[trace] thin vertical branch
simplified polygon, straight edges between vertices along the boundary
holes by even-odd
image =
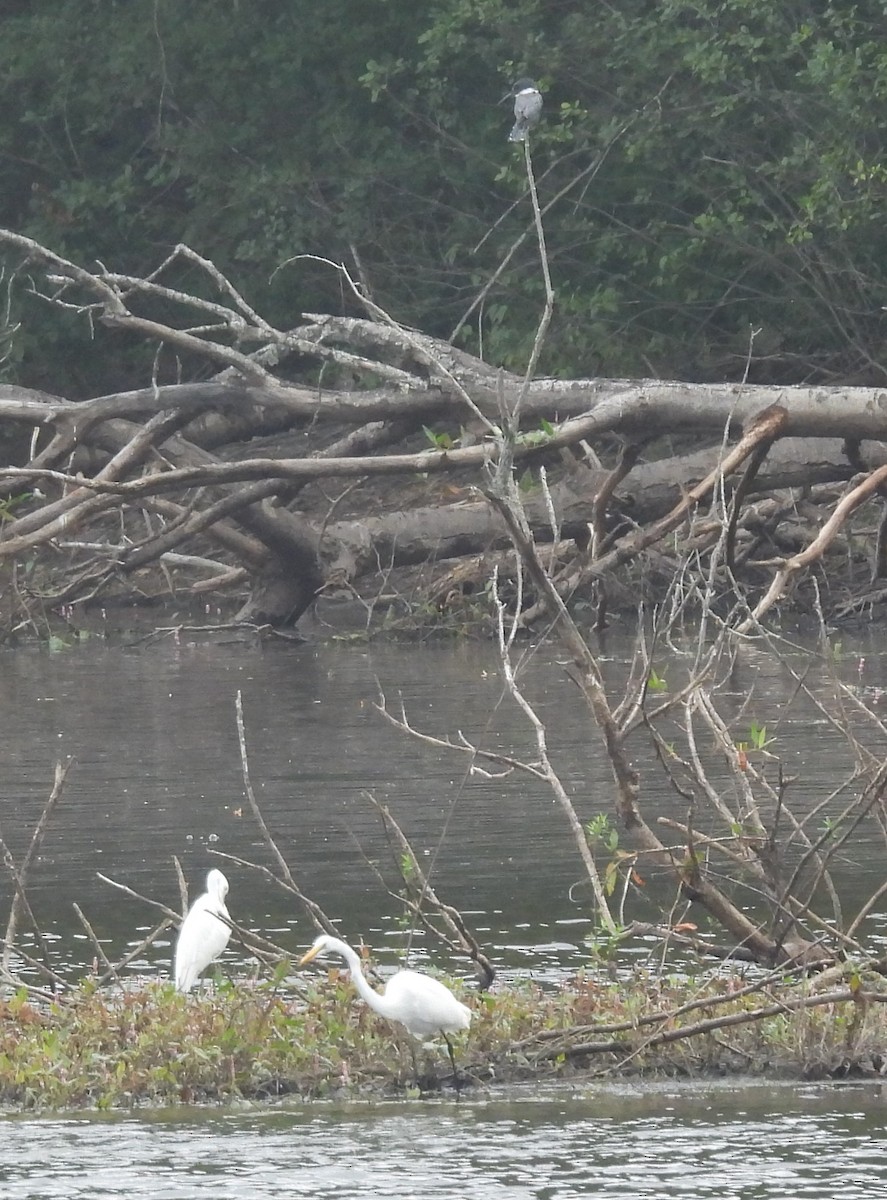
[[[500,664],[509,692],[532,726],[535,735],[541,772],[566,816],[598,906],[601,921],[611,935],[617,934],[617,927],[609,908],[604,887],[580,820],[573,805],[553,767],[549,758],[545,726],[519,687],[512,665],[505,633],[505,606],[499,595],[497,575],[493,575],[493,599],[497,613]]]
[[[302,892],[296,883],[285,859],[269,830],[256,800],[250,778],[243,712],[242,693],[238,688],[235,700],[236,719],[242,774],[246,796],[252,812],[265,841],[277,864],[283,880],[304,906],[317,927],[328,934],[337,935],[335,927],[320,907]]]
[[[524,382],[512,415],[516,426],[518,422],[520,408],[536,369],[553,313],[555,295],[552,285],[541,212],[532,162],[529,136],[524,142],[525,163],[539,249],[545,293],[545,303],[537,330],[525,373]]]
[[[427,929],[443,941],[452,950],[466,952],[476,965],[480,978],[480,989],[484,990],[491,985],[495,977],[495,970],[469,930],[461,913],[456,909],[440,900],[422,868],[408,839],[386,805],[382,804],[368,791],[363,791],[364,795],[378,812],[387,831],[394,837],[401,856],[405,858],[409,865],[407,872],[400,871],[405,888],[418,894],[418,899],[412,900],[406,895],[401,897],[417,920],[421,920]],[[439,915],[455,940],[451,940],[427,920],[426,905]]]
[[[10,957],[15,941],[16,930],[21,910],[27,909],[39,940],[40,934],[29,908],[25,891],[29,870],[42,843],[50,819],[62,795],[64,783],[75,761],[72,757],[64,767],[60,762],[55,765],[53,787],[32,835],[30,844],[20,866],[16,869],[10,855],[6,852],[6,865],[12,875],[15,893],[10,908],[4,940],[3,955],[0,964],[4,971],[8,970]]]
[[[105,976],[113,978],[116,984],[121,985],[121,981],[116,968],[107,957],[96,932],[78,904],[74,901],[73,906],[75,913],[83,926],[96,952],[97,960],[100,961],[105,970]]]

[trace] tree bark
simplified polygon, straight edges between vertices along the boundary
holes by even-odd
[[[293,330],[276,330],[256,316],[227,283],[228,306],[164,288],[160,280],[87,270],[25,237],[0,229],[0,241],[29,257],[36,275],[45,271],[50,301],[89,308],[107,330],[124,329],[203,356],[219,372],[211,381],[166,383],[78,402],[12,385],[0,385],[0,428],[34,431],[28,459],[0,471],[0,564],[42,546],[63,546],[74,529],[94,543],[106,542],[112,517],[126,534],[115,555],[92,566],[119,587],[129,572],[190,541],[249,572],[253,591],[236,605],[240,618],[276,624],[296,621],[328,579],[369,587],[392,568],[483,555],[509,544],[502,518],[484,496],[497,461],[499,419],[521,409],[512,463],[526,483],[522,504],[532,535],[574,555],[557,580],[564,595],[614,579],[655,547],[709,552],[726,533],[732,586],[751,569],[762,586],[755,551],[765,549],[771,604],[785,592],[779,580],[814,569],[826,547],[800,516],[799,496],[814,494],[835,539],[864,500],[885,490],[864,480],[887,461],[887,390],[696,384],[665,380],[521,379],[421,333],[402,328],[368,304],[371,319],[310,314]],[[53,569],[48,594],[71,601],[83,562],[72,554]],[[145,506],[161,514],[165,525],[147,536],[133,528]],[[180,246],[190,269],[206,269],[217,288],[221,276],[204,260]],[[841,489],[853,479],[860,504],[839,506]],[[319,366],[331,385],[305,382]],[[161,303],[171,317],[157,320]]]

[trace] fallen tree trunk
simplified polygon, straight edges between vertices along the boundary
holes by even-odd
[[[220,555],[218,580],[252,580],[249,592],[232,598],[239,619],[280,625],[296,621],[328,581],[372,591],[388,570],[446,560],[445,574],[457,560],[501,550],[508,542],[501,518],[484,495],[496,461],[499,416],[517,413],[514,465],[525,481],[524,509],[533,536],[556,545],[563,569],[555,575],[563,595],[578,595],[607,581],[615,595],[657,546],[668,557],[705,553],[728,531],[731,578],[724,587],[746,586],[753,600],[782,597],[784,548],[791,547],[792,576],[814,569],[826,549],[797,503],[814,489],[823,524],[834,512],[834,537],[865,498],[881,496],[885,486],[863,480],[885,462],[887,391],[868,388],[783,388],[618,380],[523,380],[388,320],[310,315],[293,331],[266,325],[228,284],[224,304],[166,289],[156,277],[138,280],[103,270],[89,271],[18,235],[0,229],[0,240],[45,274],[51,302],[80,306],[110,330],[124,329],[203,356],[221,370],[215,380],[152,386],[79,402],[11,385],[0,386],[0,427],[30,437],[30,449],[17,465],[0,470],[0,564],[50,546],[40,592],[52,605],[127,591],[126,579],[174,549],[192,548],[204,558]],[[350,386],[308,386],[303,377],[314,363],[348,376]],[[182,246],[177,253],[219,281],[212,266]],[[81,543],[112,545],[112,553],[77,549],[69,543],[75,530]],[[834,507],[853,479],[860,504]],[[185,592],[196,582],[185,563],[173,567]],[[139,311],[146,302],[164,307],[165,322]],[[213,318],[213,335],[193,331],[209,312]],[[885,554],[871,553],[871,577],[878,577]],[[145,511],[160,519],[145,534]],[[123,539],[108,536],[111,524],[125,531]]]

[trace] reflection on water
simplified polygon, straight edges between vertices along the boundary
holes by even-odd
[[[77,762],[28,886],[35,910],[61,958],[77,973],[92,960],[92,947],[72,917],[71,900],[78,901],[116,959],[149,926],[154,913],[96,880],[97,869],[175,907],[179,904],[172,857],[178,855],[195,893],[209,867],[222,865],[230,881],[231,915],[296,950],[312,941],[314,931],[289,900],[255,873],[212,857],[212,849],[263,862],[271,862],[244,800],[235,722],[235,694],[242,690],[253,785],[266,818],[303,889],[340,922],[347,939],[364,938],[391,959],[402,940],[397,902],[382,890],[366,859],[390,869],[391,855],[365,790],[389,805],[417,848],[439,894],[468,913],[492,959],[509,969],[540,974],[585,962],[590,898],[584,885],[571,888],[583,874],[565,822],[546,788],[529,774],[469,775],[465,757],[420,743],[391,728],[374,709],[381,685],[393,710],[402,699],[416,728],[456,740],[460,731],[484,745],[531,760],[537,751],[524,719],[503,693],[491,647],[358,647],[185,643],[135,649],[98,643],[53,656],[35,649],[4,653],[0,684],[5,766],[2,835],[20,856],[48,793],[54,761],[75,755]],[[798,805],[815,803],[847,769],[840,736],[805,710],[792,680],[766,656],[748,654],[719,702],[738,705],[753,685],[754,719],[776,737],[788,771],[802,770],[804,783],[791,798]],[[527,691],[547,722],[551,755],[583,821],[608,808],[613,781],[597,737],[555,658],[539,654],[525,676]],[[684,820],[686,803],[667,788],[654,764],[641,761],[646,804]],[[864,892],[881,868],[877,843],[870,841],[870,871],[865,861],[849,864],[848,886]],[[171,950],[160,943],[134,968],[146,972],[167,971]],[[881,660],[868,651],[865,681],[880,685]],[[9,882],[1,878],[0,914],[9,900]]]
[[[604,1091],[562,1098],[338,1108],[319,1106],[307,1110],[178,1117],[171,1113],[147,1119],[0,1120],[0,1199],[39,1200],[56,1197],[190,1198],[357,1197],[525,1200],[557,1200],[588,1195],[689,1200],[782,1200],[789,1196],[817,1200],[867,1200],[887,1187],[887,1159],[884,1154],[884,1100],[877,1088],[702,1088],[698,1086]]]

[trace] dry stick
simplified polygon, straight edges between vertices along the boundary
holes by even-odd
[[[877,902],[887,891],[887,881],[885,881],[862,906],[846,932],[847,938],[852,938],[860,925],[868,915]]]
[[[243,714],[242,693],[238,688],[235,699],[236,720],[243,781],[248,803],[261,832],[279,867],[281,874],[289,889],[301,902],[317,928],[330,935],[336,936],[336,928],[319,905],[305,895],[295,882],[287,863],[270,832],[265,822],[257,802],[250,780]]]
[[[762,886],[756,887],[747,881],[743,884],[746,890],[764,899],[780,914],[794,925],[803,917],[823,931],[815,941],[803,938],[803,955],[806,964],[833,964],[835,960],[835,951],[825,949],[823,943],[826,935],[831,942],[838,940],[847,948],[862,952],[862,947],[823,918],[805,902],[790,894],[776,895],[766,884],[766,880],[762,880]],[[667,818],[659,817],[659,823],[693,838],[697,843],[718,851],[747,872],[750,860],[734,853],[716,839],[701,835],[689,825]],[[789,958],[800,958],[800,951],[787,946],[783,935],[778,944]],[[817,958],[816,951],[822,948],[822,954]],[[763,920],[759,928],[764,929],[765,924]],[[732,840],[741,841],[738,837]]]
[[[112,978],[117,979],[120,973],[130,962],[143,953],[164,932],[174,924],[170,919],[165,919],[152,930],[139,944],[132,949],[121,959],[116,962],[110,970],[106,970],[96,981],[98,986],[102,986]]]
[[[496,607],[499,642],[499,657],[506,684],[510,694],[529,722],[534,732],[542,773],[558,804],[566,817],[597,903],[600,919],[610,935],[615,936],[617,932],[616,923],[611,913],[603,884],[583,827],[575,808],[553,767],[548,752],[546,728],[518,685],[504,636],[504,604],[499,595],[497,578],[494,572],[493,583],[493,600]]]
[[[696,775],[709,797],[710,801],[727,825],[751,823],[755,837],[739,842],[746,847],[745,864],[764,884],[767,896],[794,928],[802,916],[823,924],[806,902],[794,895],[794,885],[801,872],[797,869],[788,886],[781,888],[776,872],[769,867],[767,853],[760,848],[772,845],[776,826],[771,834],[765,828],[751,782],[756,779],[774,798],[797,830],[800,826],[792,811],[773,791],[769,784],[749,764],[744,771],[739,766],[734,745],[727,728],[714,706],[708,693],[696,692],[692,707],[701,712],[733,776],[736,787],[744,802],[742,819],[733,815],[722,803],[716,789],[712,787],[698,753],[693,735],[692,708],[688,705],[686,728],[691,747]],[[823,863],[823,874],[835,906],[838,927],[841,923],[839,900]],[[778,939],[780,946],[785,940],[784,932]]]
[[[759,445],[768,444],[780,436],[788,421],[788,412],[779,405],[770,405],[748,423],[742,437],[733,448],[703,480],[684,492],[680,501],[666,515],[650,525],[626,536],[615,546],[599,558],[581,565],[568,577],[559,582],[558,589],[561,594],[572,593],[589,578],[601,578],[609,571],[633,559],[649,546],[659,541],[679,526],[693,509],[727,476],[753,455]],[[523,623],[530,623],[545,611],[544,601],[540,600],[523,614]]]
[[[804,568],[820,558],[833,541],[854,510],[867,500],[887,482],[887,466],[883,466],[873,472],[860,484],[845,495],[819,533],[804,550],[785,561],[777,572],[766,594],[758,603],[750,616],[738,629],[738,633],[747,633],[783,595],[791,579]]]
[[[728,571],[735,574],[735,545],[742,505],[770,449],[770,444],[765,442],[760,444],[749,459],[733,494],[725,533],[724,550],[724,560]]]
[[[375,321],[382,323],[397,333],[400,339],[412,348],[422,363],[432,366],[478,420],[489,435],[495,434],[495,428],[471,397],[468,391],[437,356],[430,354],[422,339],[400,325],[384,310],[363,294],[344,265],[322,257],[310,254],[297,256],[293,261],[304,259],[324,263],[332,267],[343,275],[355,297]],[[416,380],[404,372],[400,372],[406,385],[413,384]],[[482,457],[486,456],[487,450],[482,447]],[[377,366],[373,365],[369,368],[375,371]],[[385,365],[379,364],[380,369]]]
[[[27,965],[38,971],[53,983],[59,989],[66,989],[69,985],[69,981],[65,979],[50,967],[47,962],[43,962],[28,954],[19,945],[8,946],[4,939],[0,938],[0,942],[8,950],[23,961]],[[0,965],[0,974],[9,980],[15,979],[7,968]]]
[[[96,872],[97,878],[109,885],[142,902],[160,910],[165,918],[139,945],[130,951],[109,970],[105,971],[98,981],[100,985],[106,982],[110,978],[117,978],[117,974],[125,968],[136,956],[140,954],[166,929],[172,925],[179,926],[182,921],[182,915],[161,902],[157,901],[138,892],[133,889],[106,876],[100,872]]]
[[[524,762],[505,755],[481,750],[463,740],[463,744],[458,744],[447,738],[441,739],[415,730],[408,722],[404,712],[399,720],[388,711],[384,694],[380,688],[379,701],[374,705],[379,713],[394,726],[429,744],[468,754],[474,758],[506,765],[510,770],[521,770],[548,784],[566,815],[594,892],[601,908],[602,918],[610,933],[616,933],[615,924],[609,910],[596,866],[576,811],[552,767],[547,752],[544,727],[518,688],[509,662],[504,660],[500,643],[500,656],[509,689],[535,729],[540,756],[541,766]],[[501,632],[502,614],[501,610],[499,616]]]
[[[670,943],[684,949],[691,950],[703,958],[710,958],[739,963],[758,963],[758,958],[744,946],[734,944],[720,944],[705,940],[703,936],[697,936],[676,930],[673,926],[635,920],[626,930],[625,938],[655,936],[665,948]],[[680,888],[676,897],[672,904],[672,910],[680,904],[685,910],[689,908],[690,901],[680,894]]]
[[[146,543],[133,547],[122,565],[124,570],[130,570],[144,562],[151,561],[156,555],[152,547],[156,545],[174,545],[185,537],[214,522],[227,511],[235,511],[275,491],[279,491],[280,482],[276,479],[273,483],[263,482],[246,489],[241,489],[235,497],[228,496],[211,510],[195,519],[192,514],[189,518],[187,509],[156,498],[152,501],[152,506],[174,515],[179,526],[188,521],[188,527],[183,529],[170,526],[152,543]],[[235,531],[225,523],[220,523],[214,528],[212,536],[241,557],[257,563],[263,562],[262,548],[251,539]]]
[[[117,984],[121,983],[117,970],[107,957],[98,937],[79,905],[73,901],[73,907],[76,914],[92,943],[99,959],[106,969],[106,975],[110,975]]]
[[[185,244],[179,243],[167,258],[148,277],[129,277],[107,272],[103,272],[103,278],[127,289],[127,292],[147,290],[179,300],[187,306],[197,306],[214,313],[241,333],[245,322],[251,322],[264,333],[274,333],[273,329],[262,319],[211,261],[201,256]],[[180,257],[202,268],[212,279],[221,292],[228,292],[240,314],[235,316],[231,309],[203,298],[198,299],[186,293],[180,293],[154,283],[155,279],[168,267],[175,264]]]
[[[382,817],[386,835],[393,833],[400,844],[401,855],[395,857],[398,863],[402,862],[403,855],[408,855],[414,869],[413,880],[420,879],[421,885],[417,901],[411,906],[414,916],[438,937],[443,937],[428,920],[423,911],[423,902],[427,899],[455,935],[462,949],[466,951],[475,963],[479,975],[481,991],[488,988],[495,977],[495,971],[480,950],[475,939],[469,932],[462,916],[455,908],[443,904],[431,887],[430,878],[434,872],[438,855],[447,837],[466,779],[471,775],[470,763],[459,787],[454,794],[446,810],[435,848],[426,871],[422,870],[409,842],[386,806],[380,806],[370,792],[364,790],[363,795],[374,805]],[[414,885],[401,868],[401,877],[406,890]],[[407,946],[409,952],[414,926],[410,928]],[[376,678],[376,686],[382,696],[381,682]],[[444,938],[451,949],[457,949]]]
[[[539,203],[532,163],[529,136],[524,139],[525,163],[534,216],[545,291],[545,304],[526,369],[523,386],[514,406],[512,419],[516,427],[519,420],[519,412],[522,402],[528,391],[542,350],[549,325],[552,317],[555,297],[551,281],[541,210]]]
[[[643,819],[637,807],[638,776],[624,752],[623,740],[603,689],[600,669],[567,611],[554,582],[542,566],[515,489],[512,466],[514,454],[514,423],[502,413],[502,433],[497,440],[498,460],[489,497],[505,521],[514,544],[544,598],[536,607],[540,612],[545,602],[553,617],[553,626],[573,655],[575,670],[571,672],[603,735],[617,788],[618,810],[624,825],[650,850],[677,872],[678,877],[722,924],[761,957],[766,957],[774,945],[723,893],[700,875],[698,868],[677,863]],[[688,510],[762,443],[769,443],[781,433],[787,421],[786,409],[773,405],[755,418],[735,449],[665,518],[630,541],[635,553],[676,526]],[[526,164],[533,199],[546,291],[546,306],[542,317],[521,396],[525,393],[550,319],[553,300],[541,219],[533,180],[529,146],[525,143]],[[618,547],[606,557],[618,563],[625,548]]]
[[[101,496],[141,498],[186,487],[274,480],[284,484],[312,482],[332,475],[347,477],[404,474],[417,471],[424,473],[449,472],[456,466],[477,467],[487,463],[493,452],[490,443],[484,443],[442,451],[430,450],[372,457],[352,456],[329,459],[319,458],[251,458],[228,462],[205,463],[150,473],[122,482],[111,481],[53,470],[7,467],[0,468],[0,481],[49,480]],[[586,435],[586,426],[590,423],[596,427],[603,420],[598,414],[563,422],[557,431],[546,440],[545,447],[552,450],[569,445]],[[539,456],[539,445],[528,442],[517,445],[514,450],[515,460]],[[32,544],[23,540],[15,545],[18,550]],[[7,544],[4,540],[0,545],[5,552]]]
[[[267,866],[247,860],[235,855],[211,848],[208,853],[235,864],[257,872],[284,890],[291,893],[304,903],[310,903],[302,895],[298,888],[295,888],[277,875]],[[232,927],[256,944],[249,947],[254,953],[256,947],[282,958],[291,958],[290,951],[265,937],[252,931],[243,931],[232,923]],[[329,922],[330,929],[335,933],[335,927]]]
[[[20,867],[16,870],[11,856],[4,846],[4,856],[7,860],[6,864],[13,877],[15,888],[15,894],[11,906],[4,939],[4,950],[0,965],[4,970],[8,968],[9,956],[14,944],[19,911],[26,906],[44,954],[48,954],[39,929],[28,906],[25,891],[28,873],[36,854],[41,846],[50,818],[62,795],[64,783],[75,760],[71,758],[64,767],[58,762],[55,767],[53,787],[32,835],[31,841]]]
[[[42,956],[46,972],[51,972],[49,965],[50,954],[49,949],[26,895],[24,887],[10,851],[5,842],[0,838],[0,849],[2,853],[4,864],[13,880],[15,890],[14,905],[18,901],[20,907],[35,933],[35,937]],[[6,949],[1,965],[5,969],[8,965],[8,960],[14,944],[15,927],[18,923],[17,918],[12,927],[12,936],[4,939]],[[13,915],[11,910],[10,917],[11,923]]]
[[[25,991],[28,996],[48,1004],[61,1003],[65,998],[60,995],[58,990],[48,991],[0,969],[0,984],[4,984],[18,991]]]
[[[808,884],[806,900],[794,894],[795,881],[800,877],[800,871],[796,871],[790,883],[783,888],[783,895],[777,902],[781,908],[786,903],[794,907],[798,914],[807,913],[822,924],[821,918],[812,913],[809,906],[821,883],[825,886],[831,900],[834,918],[832,928],[839,931],[843,923],[841,901],[828,867],[829,859],[836,853],[841,843],[833,841],[825,855],[820,855],[806,831],[805,826],[818,811],[837,793],[833,793],[799,820],[785,800],[786,783],[783,776],[782,763],[779,764],[779,787],[775,789],[763,773],[756,770],[749,761],[746,768],[746,774],[761,785],[775,804],[775,814],[766,839],[769,851],[775,858],[776,842],[780,819],[784,813],[792,830],[786,845],[790,847],[795,837],[808,849],[801,859],[805,864],[812,859],[818,870]],[[774,897],[777,893],[778,879],[774,877]],[[853,811],[851,804],[846,811]],[[842,937],[837,931],[835,936]]]
[[[90,480],[80,476],[70,477],[73,490],[16,521],[14,525],[15,534],[3,540],[4,553],[18,553],[41,536],[45,540],[57,533],[67,534],[83,523],[86,516],[107,506],[92,490],[94,485],[116,483],[132,468],[142,463],[157,441],[162,442],[184,422],[185,417],[175,412],[160,411],[153,416],[144,426],[140,426],[128,442],[118,450],[103,468]],[[61,482],[65,478],[64,473],[51,471],[49,475]]]
[[[860,760],[870,757],[854,736],[846,713],[839,719],[807,685],[805,681],[806,673],[799,675],[788,658],[780,657],[781,665],[789,670],[798,688],[813,704],[835,731],[851,744]],[[839,680],[834,680],[841,693],[869,721],[874,723],[879,734],[887,737],[887,726],[866,706],[862,703],[858,695]],[[833,934],[855,948],[856,944],[852,939],[859,924],[884,889],[879,889],[865,905],[846,933],[842,935],[837,929],[832,929]],[[857,819],[843,837],[834,842],[827,852],[825,862],[843,845],[852,830],[858,823]],[[870,786],[876,790],[882,788],[885,769],[883,764],[878,761],[876,778]],[[772,633],[761,629],[766,641],[772,645],[774,641]],[[812,850],[818,851],[816,845],[808,839],[806,859]],[[852,812],[853,804],[844,809],[839,821]],[[819,805],[804,817],[808,822],[819,810]],[[864,813],[871,811],[872,804],[867,804]],[[824,622],[820,614],[823,631]]]
[[[652,1035],[639,1046],[630,1048],[622,1039],[604,1043],[582,1043],[564,1048],[547,1049],[535,1057],[536,1061],[562,1055],[568,1058],[594,1053],[619,1051],[629,1051],[632,1057],[649,1049],[692,1037],[710,1033],[718,1029],[737,1026],[811,1008],[840,1003],[864,1004],[869,1003],[887,1003],[887,993],[872,992],[848,987],[823,994],[779,1001],[758,1009],[706,1019],[678,1029],[668,1030]]]
[[[808,890],[811,900],[823,876],[830,883],[830,873],[827,869],[829,859],[833,857],[851,834],[868,815],[872,807],[880,802],[883,796],[883,782],[866,804],[862,804],[857,800],[851,801],[838,816],[834,823],[836,827],[853,814],[854,808],[858,809],[845,834],[839,841],[835,841],[833,828],[826,828],[815,842],[808,841],[807,849],[798,862],[780,900],[780,904],[791,902],[801,903],[793,896],[793,890],[808,862],[812,859],[817,861],[819,869]],[[836,926],[825,926],[836,936],[842,936]],[[820,855],[819,850],[829,842],[824,855]],[[835,919],[841,919],[840,906]]]
[[[178,856],[173,855],[173,861],[180,893],[182,920],[187,913],[188,907],[188,889],[185,875]]]
[[[563,1029],[543,1030],[511,1045],[510,1049],[524,1049],[540,1043],[556,1042],[564,1039],[593,1033],[606,1034],[630,1030],[674,1020],[689,1013],[733,1003],[748,996],[766,990],[773,982],[784,982],[793,977],[799,977],[804,973],[800,967],[792,970],[781,969],[769,973],[762,978],[732,992],[699,997],[674,1008],[640,1017],[612,1023],[578,1025]]]
[[[607,474],[593,499],[590,525],[591,535],[588,550],[589,557],[593,559],[600,556],[607,540],[606,527],[606,515],[617,489],[638,462],[643,444],[641,440],[623,444],[617,465]]]
[[[214,914],[219,921],[228,927],[234,937],[234,941],[256,958],[260,965],[267,966],[272,963],[276,965],[281,959],[287,959],[291,956],[284,948],[271,941],[244,928],[227,917],[218,914]],[[222,853],[211,851],[211,853]]]
[[[458,752],[483,761],[503,766],[507,769],[496,775],[495,778],[503,778],[515,770],[519,770],[544,781],[544,772],[534,765],[499,752],[482,750],[466,740],[460,730],[458,743],[447,737],[443,738],[422,732],[410,724],[402,704],[400,717],[393,715],[387,706],[387,702],[384,692],[379,688],[379,700],[372,705],[379,714],[398,730],[408,733],[417,740],[432,746]],[[489,779],[491,772],[482,771],[483,775]]]
[[[484,303],[486,297],[501,277],[509,263],[534,229],[535,221],[517,236],[486,283],[460,318],[447,340],[454,344],[463,327],[477,308]],[[586,179],[589,184],[602,167],[609,152],[640,114],[636,112],[623,124],[602,148],[594,162],[584,168],[547,201],[542,211],[545,215],[561,201],[581,180]],[[493,231],[517,206],[523,196],[514,201],[488,230],[471,252],[476,254]]]
[[[480,987],[483,991],[491,985],[495,977],[495,970],[480,949],[475,939],[468,929],[460,912],[440,900],[420,866],[411,845],[386,805],[380,804],[370,792],[364,791],[364,795],[380,814],[387,830],[393,834],[402,855],[406,855],[410,864],[411,875],[409,879],[402,875],[406,886],[415,888],[418,882],[419,902],[406,900],[412,911],[423,920],[423,924],[452,949],[463,949],[476,964],[482,976]],[[427,921],[423,907],[426,900],[440,916],[457,941],[455,946],[443,934]]]
[[[680,881],[717,921],[761,960],[766,961],[773,950],[773,943],[723,892],[675,857],[662,843],[641,815],[637,802],[639,778],[624,749],[624,736],[616,724],[603,687],[600,669],[550,577],[543,568],[531,538],[527,536],[509,501],[491,493],[491,500],[502,515],[510,534],[538,589],[556,615],[555,628],[573,658],[574,666],[566,669],[576,684],[601,732],[616,785],[617,813],[623,825],[654,859],[675,873]]]
[[[100,872],[96,872],[97,878],[130,896],[159,910],[175,924],[180,924],[182,920],[182,915],[161,902],[157,901],[138,892],[126,885],[118,882],[106,876]]]
[[[850,743],[856,751],[859,763],[853,779],[870,756],[854,736],[846,714],[839,720],[808,687],[793,668],[789,660],[783,658],[783,665],[787,667],[796,681],[798,690],[802,690],[834,729]],[[867,790],[871,792],[871,798],[839,839],[832,840],[822,864],[823,869],[830,858],[840,850],[865,815],[866,817],[879,800],[885,778],[886,767],[878,761],[874,780],[868,785]],[[880,887],[863,906],[844,935],[837,929],[832,929],[833,935],[838,937],[854,949],[859,948],[853,938],[861,920],[867,915],[885,888]],[[858,696],[839,680],[835,680],[842,695],[852,702],[859,712],[875,723],[876,730],[884,736],[887,732],[887,727],[860,701]],[[831,835],[828,831],[815,842],[807,841],[807,850],[797,868],[807,862],[812,853],[820,861],[819,846]],[[846,805],[838,818],[837,824],[843,823],[846,817],[852,814],[853,808],[862,803],[865,793],[862,798]],[[809,822],[820,809],[822,805],[818,805],[804,817],[804,822]],[[763,629],[767,641],[773,642],[772,635]]]

